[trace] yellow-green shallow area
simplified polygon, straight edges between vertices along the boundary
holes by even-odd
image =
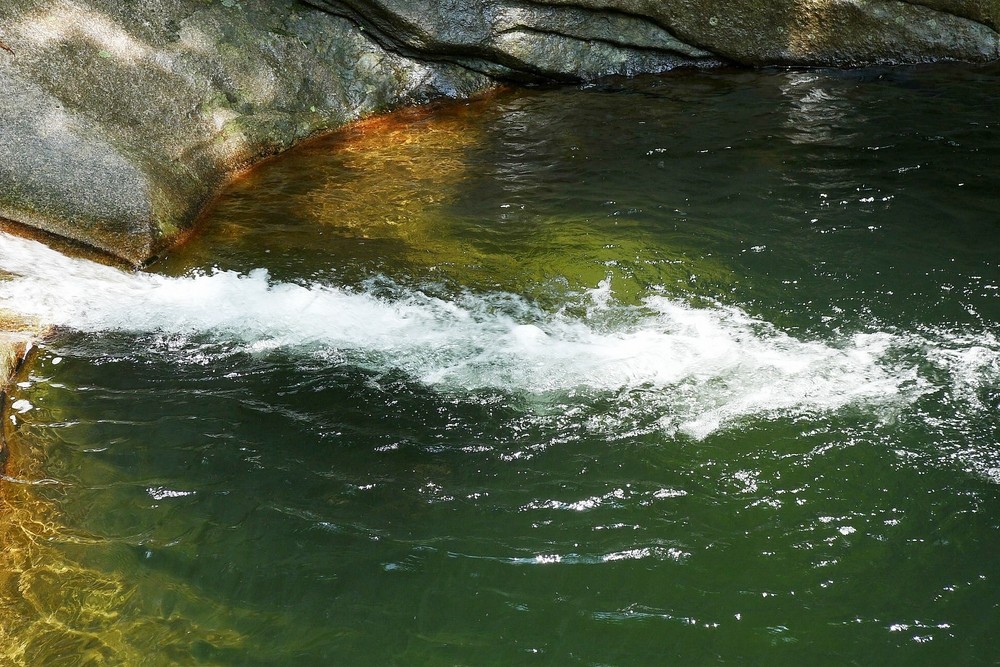
[[[1000,545],[1000,340],[1000,231],[995,189],[997,68],[937,66],[857,71],[690,72],[579,88],[534,89],[392,114],[311,142],[245,176],[218,200],[195,236],[142,272],[126,272],[5,234],[0,240],[0,308],[51,327],[5,402],[4,429],[10,452],[2,485],[0,662],[25,665],[307,665],[988,664],[994,660],[1000,593],[994,558]]]

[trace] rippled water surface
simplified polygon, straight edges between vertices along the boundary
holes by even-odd
[[[139,275],[64,257],[29,241],[0,236],[0,305],[58,326],[11,400],[11,459],[3,489],[14,523],[0,537],[14,574],[0,581],[6,657],[27,664],[348,665],[985,664],[994,661],[1000,616],[1000,339],[999,70],[935,67],[886,70],[686,73],[587,88],[525,91],[381,118],[304,147],[248,175],[218,202],[198,236]]]

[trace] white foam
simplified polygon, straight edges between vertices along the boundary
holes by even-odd
[[[36,242],[0,234],[0,268],[17,276],[0,284],[0,306],[57,325],[87,332],[158,332],[177,338],[208,337],[233,350],[287,349],[344,361],[378,371],[394,369],[441,391],[465,391],[488,388],[535,396],[583,391],[614,392],[659,418],[661,427],[701,438],[724,425],[749,416],[838,410],[847,405],[889,406],[912,401],[930,386],[914,365],[888,361],[896,351],[915,346],[912,338],[888,333],[860,334],[835,342],[801,341],[735,308],[722,306],[696,308],[662,296],[650,296],[641,307],[625,307],[613,302],[607,284],[589,294],[587,316],[548,312],[511,294],[467,294],[448,301],[416,290],[394,287],[388,297],[326,285],[273,282],[261,268],[244,275],[226,271],[178,278],[127,272],[62,255]],[[1000,346],[965,340],[947,349],[937,347],[926,357],[957,368],[966,382],[975,382],[973,367],[997,366]]]

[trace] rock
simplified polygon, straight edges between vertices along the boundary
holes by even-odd
[[[185,230],[222,182],[232,173],[307,136],[381,110],[440,97],[470,95],[493,83],[481,74],[447,63],[432,66],[386,51],[349,20],[287,0],[146,0],[124,3],[113,0],[7,0],[0,16],[0,40],[14,52],[0,51],[0,205],[0,217],[91,245],[139,265]]]
[[[4,420],[0,425],[0,471],[3,470],[7,455],[6,434],[8,424],[6,422],[8,406],[7,390],[21,365],[25,360],[31,347],[30,339],[24,334],[0,331],[0,420]],[[0,314],[0,326],[3,326],[2,312]]]
[[[386,48],[416,57],[457,63],[505,80],[528,81],[543,79],[577,81],[607,76],[659,72],[681,65],[719,64],[719,60],[710,52],[679,40],[652,17],[620,10],[604,10],[600,4],[590,8],[569,4],[499,0],[473,0],[466,2],[451,0],[307,0],[310,4],[351,17]]]
[[[0,396],[32,347],[34,341],[46,335],[48,329],[40,323],[29,321],[20,316],[0,309]],[[0,274],[0,287],[2,287],[2,281],[5,277]]]
[[[387,48],[413,54],[431,55],[508,78],[539,76],[567,79],[586,79],[601,75],[657,71],[681,64],[699,64],[722,60],[745,65],[827,65],[834,66],[924,62],[943,59],[979,62],[1000,58],[1000,43],[996,30],[1000,14],[998,0],[926,0],[922,2],[870,0],[550,0],[306,0],[331,12],[347,15],[366,27]]]
[[[26,337],[6,332],[0,332],[0,397],[5,389],[20,366],[30,348],[30,342]],[[4,409],[0,405],[0,412]]]
[[[8,421],[8,391],[21,366],[27,361],[35,342],[47,333],[47,329],[38,323],[28,321],[21,317],[0,309],[0,422],[0,471],[3,471],[7,453],[6,436],[7,430],[10,425]],[[0,275],[0,288],[6,276]]]
[[[982,62],[1000,58],[1000,37],[993,28],[978,22],[973,12],[951,13],[909,2],[866,0],[778,0],[768,3],[702,0],[685,4],[698,6],[700,11],[693,13],[668,11],[658,6],[657,17],[672,26],[678,35],[692,39],[720,56],[745,65],[799,65],[856,66],[954,60]]]
[[[0,17],[0,218],[97,247],[135,265],[141,264],[185,233],[213,194],[233,173],[310,135],[374,113],[443,96],[465,98],[501,81],[584,81],[604,76],[659,72],[675,67],[733,63],[747,65],[856,65],[953,60],[981,62],[1000,58],[1000,0],[771,0],[279,0],[5,0]]]

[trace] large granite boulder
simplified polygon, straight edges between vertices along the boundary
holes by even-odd
[[[681,65],[857,65],[942,60],[988,61],[1000,58],[1000,0],[726,0],[133,0],[4,0],[0,16],[0,218],[96,247],[138,265],[183,234],[210,197],[232,173],[309,135],[382,110],[441,97],[469,96],[500,81],[581,81],[603,76],[658,72]]]
[[[453,62],[498,78],[517,81],[545,79],[578,81],[613,75],[659,72],[681,65],[721,63],[712,52],[679,39],[653,17],[621,10],[602,8],[616,3],[608,2],[586,7],[586,3],[522,2],[507,0],[471,0],[467,2],[452,0],[306,0],[335,14],[349,16],[388,49],[416,57],[429,57],[446,62]]]
[[[368,38],[355,22],[288,0],[4,0],[0,20],[0,108],[0,217],[91,245],[135,264],[141,263],[183,231],[227,175],[306,136],[380,110],[439,97],[469,95],[492,84],[487,77],[455,65],[426,63],[389,52]]]
[[[743,65],[821,65],[846,66],[943,60],[987,61],[1000,57],[1000,40],[995,30],[1000,13],[1000,3],[995,0],[927,0],[923,3],[883,0],[305,0],[331,12],[352,17],[389,49],[411,54],[433,54],[491,74],[514,79],[539,75],[564,79],[584,79],[605,75],[656,71],[680,64],[726,61]]]

